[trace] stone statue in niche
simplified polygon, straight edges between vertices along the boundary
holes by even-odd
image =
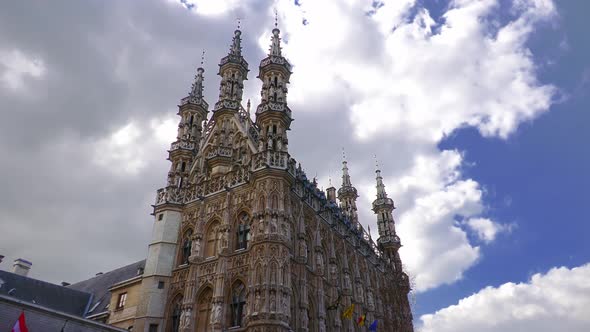
[[[258,230],[259,234],[263,234],[266,233],[265,229],[265,225],[264,218],[260,218],[259,223]]]
[[[276,311],[276,299],[275,292],[273,291],[270,296],[270,311]]]
[[[264,143],[262,139],[259,140],[258,149],[259,151],[263,151],[264,147]]]
[[[300,241],[299,248],[299,252],[300,256],[304,258],[306,261],[307,257],[307,245],[305,239],[301,239]]]
[[[277,222],[276,217],[272,217],[271,219],[270,228],[270,232],[274,234],[275,233],[277,233]]]
[[[308,310],[304,308],[301,308],[300,313],[301,328],[307,328],[308,326],[309,317],[308,316]]]
[[[200,255],[201,249],[201,239],[199,238],[194,238],[192,244],[191,256],[197,257]]]
[[[323,260],[323,256],[321,252],[317,252],[316,255],[316,268],[319,274],[322,274],[323,272],[324,264]]]
[[[349,289],[351,288],[351,284],[350,277],[348,273],[345,273],[344,276],[344,287],[345,289]]]
[[[228,238],[229,236],[228,231],[224,231],[226,230],[222,231],[222,246],[223,248],[227,248],[229,245]]]
[[[259,291],[257,291],[255,295],[255,305],[254,312],[257,312],[261,310],[261,296]]]
[[[367,294],[367,298],[368,308],[372,309],[376,306],[375,305],[373,294],[371,291],[368,291]]]
[[[180,323],[179,325],[180,329],[186,329],[189,327],[191,318],[191,310],[190,308],[186,308],[186,309],[182,311],[180,319]]]
[[[337,276],[337,268],[335,264],[330,264],[330,272],[333,279],[335,279]]]

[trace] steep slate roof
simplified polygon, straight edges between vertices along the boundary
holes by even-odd
[[[145,260],[142,260],[128,265],[105,273],[83,281],[69,285],[67,288],[93,294],[94,296],[88,310],[87,315],[93,315],[107,311],[106,306],[110,303],[111,295],[109,288],[115,284],[132,278],[138,275],[137,272],[139,268],[143,268],[145,265]]]
[[[73,315],[84,317],[92,299],[91,293],[76,289],[72,289],[31,278],[0,270],[0,294],[10,296],[17,299],[28,302]]]

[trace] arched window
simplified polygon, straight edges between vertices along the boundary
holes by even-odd
[[[192,232],[193,231],[190,230],[186,231],[183,237],[182,244],[180,259],[179,265],[186,264],[188,264],[188,260],[191,253],[192,241],[191,236],[192,238]]]
[[[219,222],[215,222],[210,225],[207,232],[207,239],[205,251],[205,257],[212,257],[217,255],[218,240],[217,231],[218,226]]]
[[[237,281],[232,288],[231,292],[230,315],[230,327],[241,327],[243,324],[243,320],[244,308],[246,304],[246,289],[243,283],[239,281]]]
[[[271,262],[270,265],[270,283],[272,284],[276,284],[277,280],[277,272],[278,270],[276,262]]]
[[[249,217],[246,212],[241,212],[238,217],[237,234],[237,241],[236,250],[243,249],[247,249],[247,246],[250,239],[250,234]]]
[[[182,297],[181,295],[177,295],[173,300],[171,303],[169,317],[169,322],[168,331],[173,332],[178,332],[179,330],[181,313]]]
[[[198,299],[197,304],[196,327],[197,325],[196,331],[209,331],[212,306],[212,299],[213,293],[211,288],[206,288],[201,294]]]

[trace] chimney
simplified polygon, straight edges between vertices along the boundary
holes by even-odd
[[[332,186],[331,186],[326,190],[327,192],[327,197],[330,202],[336,202],[336,189]]]
[[[14,261],[12,273],[26,277],[32,265],[32,263],[28,261],[21,258],[19,258]]]

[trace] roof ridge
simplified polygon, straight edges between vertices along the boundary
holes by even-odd
[[[110,274],[130,267],[141,263],[145,263],[146,259],[144,259],[119,267],[114,269],[91,277],[87,279],[82,280],[75,283],[73,283],[65,287],[71,288],[69,287],[74,286],[93,279],[100,278],[104,276],[110,275]]]

